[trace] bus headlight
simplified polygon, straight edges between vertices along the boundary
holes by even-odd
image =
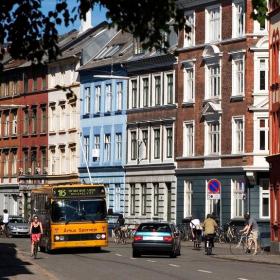
[[[58,241],[60,240],[60,237],[59,236],[55,236],[55,240]]]
[[[100,239],[101,237],[100,233],[99,235],[98,233],[96,236],[97,239]]]
[[[64,241],[65,237],[64,239],[64,236],[60,236],[59,239],[60,241]]]
[[[107,238],[106,237],[106,234],[102,234],[101,237],[103,239]]]

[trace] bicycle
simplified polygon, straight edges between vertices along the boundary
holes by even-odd
[[[212,251],[214,239],[214,235],[212,234],[208,234],[210,235],[206,235],[205,238],[205,249],[206,255],[212,255]]]
[[[185,223],[180,223],[182,224],[178,224],[177,227],[180,232],[181,240],[183,241],[187,241],[192,240],[192,236],[191,229],[189,225]]]
[[[38,258],[37,257],[38,249],[39,245],[39,241],[34,241],[33,254],[34,259]]]
[[[230,248],[231,253],[236,255],[239,254],[249,254],[253,255],[256,254],[257,245],[254,238],[252,234],[246,235],[248,234],[242,234],[238,243],[237,244],[229,244],[231,245]]]

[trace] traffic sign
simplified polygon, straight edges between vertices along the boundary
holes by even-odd
[[[221,184],[219,180],[215,179],[210,179],[212,180],[209,180],[207,185],[208,189],[208,193],[211,194],[220,194],[221,190]]]
[[[221,199],[221,194],[220,193],[212,194],[208,193],[208,200],[217,200]]]

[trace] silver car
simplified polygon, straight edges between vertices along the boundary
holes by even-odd
[[[10,216],[9,218],[8,231],[10,236],[28,236],[29,234],[29,225],[28,223],[25,219],[20,216]]]

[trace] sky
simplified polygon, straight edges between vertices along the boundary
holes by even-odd
[[[105,20],[106,20],[106,9],[102,7],[96,6],[92,12],[92,25],[95,26],[99,23]],[[74,24],[70,24],[67,28],[63,25],[65,24],[59,25],[58,24],[57,29],[59,33],[59,34],[63,34],[75,29],[79,30],[80,26],[80,20],[78,19]],[[48,13],[49,11],[54,9],[57,2],[56,0],[42,0],[42,8],[44,13]],[[70,13],[75,4],[76,6],[77,4],[77,0],[67,0],[68,5]]]

